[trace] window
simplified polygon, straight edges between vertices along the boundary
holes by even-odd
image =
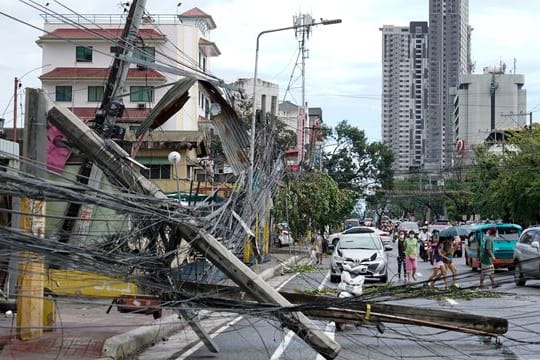
[[[72,87],[70,86],[56,86],[55,97],[55,101],[59,101],[57,102],[64,101],[72,101]]]
[[[154,89],[153,87],[145,86],[131,86],[130,89],[130,101],[133,102],[152,102],[154,99]]]
[[[149,62],[155,62],[155,48],[153,47],[138,47],[134,49],[133,55],[135,58],[143,60]]]
[[[76,46],[76,62],[92,62],[92,47],[84,46]]]
[[[104,92],[104,86],[89,86],[88,89],[88,101],[91,102],[98,102],[102,101]]]
[[[141,174],[147,178],[150,179],[170,179],[171,177],[171,165],[167,164],[168,165],[147,165],[145,166],[149,169],[147,170],[141,169]]]

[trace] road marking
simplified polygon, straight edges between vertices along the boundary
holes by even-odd
[[[289,330],[273,354],[270,360],[276,360],[280,358],[283,354],[285,350],[293,338],[295,334],[294,332]],[[332,340],[335,336],[335,322],[329,322],[326,327],[324,331]],[[329,269],[322,281],[318,287],[319,292],[324,288],[326,283],[330,277],[330,271]],[[318,354],[317,359],[318,360],[320,356],[320,359],[325,359]]]
[[[326,283],[330,277],[331,272],[330,271],[329,269],[328,271],[318,288],[319,291],[321,291],[324,287]]]
[[[295,334],[293,331],[288,331],[284,338],[278,347],[277,347],[270,360],[276,360],[280,358],[283,354],[286,348],[289,344]]]
[[[449,298],[446,298],[447,302],[448,302],[452,305],[456,305],[459,303],[453,299]]]
[[[210,335],[211,340],[212,339],[219,335],[230,327],[234,325],[245,317],[242,315],[238,316],[228,323],[226,324]],[[185,359],[189,356],[195,352],[199,349],[204,345],[202,341],[199,342],[179,357],[176,359],[179,360]],[[294,278],[300,274],[298,272],[286,280],[276,288],[278,291],[282,288]]]

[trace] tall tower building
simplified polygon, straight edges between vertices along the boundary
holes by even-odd
[[[411,22],[409,27],[388,25],[384,25],[382,29],[382,67],[383,71],[382,118],[382,133],[383,143],[391,148],[395,159],[393,166],[396,175],[406,174],[412,170],[422,168],[424,159],[424,145],[426,110],[426,102],[425,98],[427,82],[427,39],[428,29],[427,22]]]
[[[469,46],[471,29],[469,25],[468,0],[429,0],[429,27],[428,110],[425,157],[425,168],[431,170],[440,170],[450,165],[451,155],[454,147],[453,126],[453,100],[449,94],[449,88],[458,86],[460,75],[470,73],[470,65]]]

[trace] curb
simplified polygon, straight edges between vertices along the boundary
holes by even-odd
[[[176,315],[172,315],[154,324],[140,327],[118,335],[108,338],[104,343],[102,349],[102,359],[128,359],[133,354],[142,350],[156,342],[168,337],[181,330],[186,326],[186,323]]]
[[[149,347],[151,345],[155,343],[171,336],[185,328],[188,324],[176,315],[171,315],[155,324],[146,326],[143,326],[109,338],[104,343],[102,349],[102,359],[122,359],[129,359],[134,354]],[[279,275],[283,275],[284,269],[296,264],[302,259],[306,257],[305,253],[304,255],[296,255],[279,264],[260,273],[259,275],[264,281]]]

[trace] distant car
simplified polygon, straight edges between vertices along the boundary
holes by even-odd
[[[277,226],[278,230],[278,234],[275,238],[275,244],[279,247],[285,246],[288,245],[292,245],[294,242],[292,234],[291,234],[287,223],[279,223]]]
[[[383,245],[392,247],[392,236],[390,233],[381,230],[374,227],[364,226],[356,226],[345,230],[342,232],[332,234],[328,236],[328,240],[330,247],[335,247],[342,236],[348,234],[372,234],[381,238]]]
[[[534,226],[524,230],[519,239],[514,250],[514,279],[517,286],[524,286],[528,279],[540,279],[540,226]]]
[[[374,236],[369,233],[355,233],[353,234],[343,234],[333,251],[330,263],[331,267],[330,282],[339,282],[344,263],[360,264],[366,266],[359,272],[366,277],[366,280],[370,279],[377,280],[384,283],[388,282],[388,258],[385,250],[391,250],[391,248],[383,245],[380,236]]]

